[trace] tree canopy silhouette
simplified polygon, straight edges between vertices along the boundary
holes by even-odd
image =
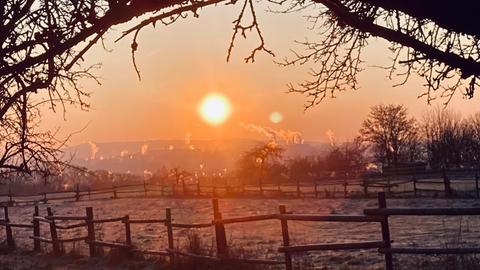
[[[135,52],[138,48],[137,36],[144,27],[157,24],[168,25],[189,15],[198,16],[198,10],[204,7],[216,5],[241,6],[238,16],[234,21],[231,43],[227,51],[227,61],[231,56],[236,38],[252,31],[259,39],[259,43],[244,60],[254,63],[256,54],[262,51],[274,56],[273,51],[267,47],[257,16],[258,4],[252,0],[44,0],[5,0],[0,2],[0,120],[2,127],[0,136],[5,159],[0,159],[0,169],[8,166],[29,172],[31,167],[54,156],[59,149],[51,133],[32,132],[35,126],[32,121],[40,104],[49,103],[52,110],[74,103],[87,110],[89,92],[81,88],[79,81],[84,77],[96,79],[92,72],[92,67],[86,67],[80,62],[93,45],[101,41],[111,27],[144,15],[150,16],[122,34],[120,38],[132,34],[131,49],[135,69],[140,77],[135,61]],[[304,51],[295,53],[293,58],[285,60],[283,66],[313,62],[318,66],[311,74],[313,78],[295,86],[290,84],[290,91],[303,93],[310,97],[306,107],[316,104],[329,95],[334,95],[339,91],[357,88],[357,75],[362,69],[362,51],[367,46],[369,37],[380,37],[390,42],[393,56],[390,75],[400,74],[406,82],[412,73],[416,73],[425,79],[427,101],[434,99],[433,92],[440,89],[448,101],[459,88],[468,97],[473,97],[480,74],[480,29],[476,20],[479,3],[470,1],[394,0],[266,0],[271,4],[279,6],[278,12],[300,12],[306,9],[311,11],[308,20],[312,22],[314,31],[320,30],[318,41],[302,43],[306,46]],[[51,144],[47,156],[41,146]],[[26,155],[27,145],[31,145],[30,155]]]
[[[150,12],[161,12],[155,20],[166,24],[176,21],[186,11],[194,12],[200,7],[220,2],[219,0],[203,1],[188,1],[124,0],[67,0],[63,1],[51,0],[6,0],[0,2],[0,127],[0,173],[19,172],[31,173],[37,171],[46,173],[61,162],[59,155],[64,141],[55,139],[55,132],[41,132],[35,131],[38,125],[38,119],[41,105],[48,104],[51,109],[56,110],[58,106],[63,110],[70,104],[77,104],[83,109],[89,109],[88,100],[89,92],[81,88],[79,81],[84,78],[97,79],[91,72],[94,67],[84,67],[81,62],[85,54],[96,43],[100,41],[112,26],[129,21],[134,18]],[[132,53],[136,50],[137,46],[135,40],[132,44]]]
[[[416,123],[415,119],[409,117],[406,109],[401,105],[378,105],[371,108],[371,111],[364,121],[360,130],[360,139],[369,144],[376,160],[381,162],[389,166],[395,166],[400,162],[410,162],[414,161],[411,153],[419,144]]]
[[[303,93],[310,97],[307,107],[317,104],[329,95],[333,96],[339,91],[354,89],[358,87],[357,76],[362,70],[362,53],[370,37],[379,37],[391,43],[389,48],[392,53],[392,64],[384,68],[389,70],[390,79],[396,75],[403,77],[399,84],[403,84],[415,73],[424,78],[426,91],[421,96],[426,96],[428,103],[437,97],[434,91],[441,90],[439,96],[445,97],[447,104],[457,90],[461,90],[466,97],[472,98],[480,76],[480,28],[475,21],[480,5],[477,1],[460,1],[456,2],[427,0],[418,1],[410,0],[314,0],[310,1],[295,1],[288,11],[295,11],[317,5],[319,11],[307,18],[313,23],[313,29],[320,30],[319,41],[302,42],[306,49],[302,52],[297,52],[294,57],[283,62],[284,65],[302,64],[313,61],[319,67],[311,72],[312,79],[296,86],[290,85],[290,91]]]

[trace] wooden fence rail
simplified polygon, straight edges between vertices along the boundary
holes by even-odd
[[[281,252],[286,252],[291,253],[311,251],[331,251],[346,250],[350,250],[355,249],[353,250],[383,248],[386,244],[382,241],[374,241],[372,242],[350,243],[326,244],[314,244],[304,245],[292,246],[280,247],[278,250]]]
[[[118,217],[95,219],[93,208],[89,207],[85,209],[85,216],[69,216],[55,215],[52,209],[48,207],[46,216],[40,215],[38,206],[35,206],[31,224],[20,224],[11,222],[9,214],[9,207],[4,207],[4,215],[1,220],[0,225],[5,227],[6,242],[9,250],[13,250],[15,247],[12,228],[27,229],[32,229],[33,250],[38,252],[42,243],[51,244],[55,253],[61,253],[60,245],[64,243],[83,241],[88,244],[90,257],[97,257],[96,248],[100,246],[104,247],[125,249],[127,251],[168,257],[170,262],[174,263],[176,256],[186,256],[201,259],[221,262],[226,261],[251,264],[259,264],[274,265],[283,264],[287,270],[293,269],[292,254],[309,251],[358,250],[375,249],[385,256],[385,269],[393,270],[393,254],[461,254],[480,253],[480,247],[452,248],[400,248],[391,246],[392,242],[388,220],[390,216],[447,216],[480,215],[480,208],[388,208],[385,193],[378,193],[378,208],[364,210],[364,215],[328,215],[296,214],[288,212],[285,205],[279,205],[279,213],[230,218],[223,218],[218,199],[212,199],[213,213],[212,223],[173,223],[171,208],[166,208],[164,218],[156,219],[131,219],[129,215]],[[242,259],[230,257],[225,225],[234,223],[253,222],[260,222],[267,220],[280,220],[283,243],[277,250],[284,254],[284,260]],[[301,245],[290,245],[289,221],[328,222],[354,222],[377,223],[383,239],[372,241],[345,243],[316,243]],[[209,256],[181,251],[174,244],[174,228],[213,228],[217,250],[216,256]],[[132,242],[132,224],[163,224],[167,230],[168,246],[163,250],[154,251],[137,249]],[[95,238],[95,224],[110,223],[119,222],[125,225],[125,242],[110,242],[100,241]],[[66,230],[81,227],[85,228],[85,235],[68,238],[59,238],[57,229]],[[40,236],[40,224],[48,224],[50,233],[49,237]],[[77,221],[77,223],[62,224]]]
[[[261,197],[265,196],[280,197],[340,198],[344,198],[352,196],[369,196],[379,191],[386,192],[388,196],[400,195],[405,196],[418,196],[428,194],[443,194],[447,197],[458,196],[472,196],[476,198],[480,198],[479,174],[475,171],[466,171],[469,173],[459,174],[457,170],[449,171],[442,171],[419,174],[397,176],[393,175],[385,175],[377,177],[342,179],[318,179],[312,182],[304,183],[299,181],[286,183],[247,185],[243,183],[229,184],[201,185],[200,182],[194,183],[170,184],[163,181],[159,183],[149,183],[145,182],[137,184],[114,185],[110,187],[91,189],[82,189],[77,183],[72,190],[43,192],[31,194],[17,194],[10,190],[6,193],[0,195],[4,200],[0,201],[0,205],[12,206],[18,204],[44,204],[49,201],[62,200],[78,201],[101,195],[110,195],[109,198],[116,199],[126,196],[143,197],[151,196],[170,197],[182,196],[187,197],[233,197],[252,196]],[[455,190],[455,185],[460,183],[470,183],[470,190],[466,191]]]

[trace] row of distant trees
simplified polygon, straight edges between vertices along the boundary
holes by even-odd
[[[373,160],[389,167],[396,167],[402,163],[425,162],[430,168],[478,167],[480,159],[480,113],[464,118],[459,114],[447,109],[438,108],[427,112],[420,120],[409,116],[406,108],[401,105],[379,105],[372,108],[360,131],[359,139],[368,147],[369,153],[373,155]]]
[[[480,113],[465,117],[446,109],[439,108],[429,111],[418,119],[410,116],[403,105],[378,105],[373,107],[362,124],[357,136],[352,141],[341,143],[333,143],[328,151],[320,155],[302,156],[289,159],[284,158],[284,148],[274,142],[265,143],[248,151],[238,160],[235,170],[222,171],[214,176],[205,176],[176,169],[154,174],[153,178],[126,174],[117,174],[104,171],[89,172],[85,169],[81,170],[76,169],[66,170],[62,175],[49,177],[49,182],[59,183],[57,188],[63,188],[66,179],[70,183],[87,183],[91,186],[98,186],[142,181],[146,179],[159,182],[164,181],[175,183],[198,181],[204,182],[213,177],[217,180],[234,178],[246,183],[289,181],[305,181],[327,177],[355,177],[363,173],[369,168],[400,168],[419,165],[436,170],[443,168],[480,168]],[[38,175],[46,183],[48,178]],[[10,177],[5,180],[12,181]]]
[[[448,109],[438,108],[429,111],[419,118],[411,117],[405,107],[401,105],[377,105],[372,108],[362,124],[357,136],[351,141],[340,143],[332,142],[330,149],[325,153],[308,156],[300,156],[288,159],[284,157],[285,148],[274,142],[270,142],[256,146],[243,154],[237,162],[235,170],[229,170],[215,176],[216,181],[223,179],[236,179],[246,183],[271,182],[306,181],[328,177],[357,177],[372,168],[379,173],[381,169],[423,166],[427,169],[437,170],[443,168],[480,168],[480,113],[465,117]],[[148,181],[174,183],[198,181],[204,182],[212,181],[211,177],[175,169],[154,174]],[[88,175],[90,185],[97,186],[107,183],[122,184],[141,181],[148,178],[125,174],[118,174],[98,171]]]
[[[257,146],[244,154],[238,161],[234,177],[241,179],[244,182],[251,182],[256,183],[260,181],[273,182],[294,180],[297,181],[305,181],[317,178],[336,176],[354,176],[363,170],[366,160],[364,154],[366,148],[361,144],[359,140],[342,144],[338,146],[332,146],[331,150],[326,155],[300,156],[286,160],[283,158],[284,148],[273,142]]]
[[[407,109],[401,105],[378,105],[371,108],[370,112],[363,122],[358,135],[353,141],[337,144],[333,144],[327,154],[314,156],[297,157],[286,161],[283,157],[284,149],[280,146],[273,142],[258,146],[245,153],[237,164],[236,176],[246,181],[272,181],[305,180],[329,176],[348,176],[353,177],[365,172],[369,166],[381,169],[415,166],[423,166],[427,169],[456,168],[478,168],[480,163],[480,113],[464,118],[459,114],[447,109],[439,108],[431,110],[418,119],[409,116]]]

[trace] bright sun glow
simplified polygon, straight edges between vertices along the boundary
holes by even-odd
[[[283,115],[279,112],[272,112],[269,117],[269,118],[271,122],[276,124],[281,122],[283,119]]]
[[[229,101],[227,97],[221,94],[215,93],[207,94],[201,102],[199,108],[199,113],[203,120],[208,123],[212,125],[218,125],[222,123],[230,116],[231,110],[231,106]]]

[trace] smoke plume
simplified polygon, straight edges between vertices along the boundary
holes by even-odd
[[[126,156],[127,154],[128,156],[129,151],[127,150],[122,150],[120,153],[120,157],[122,157],[122,158]]]
[[[329,140],[330,144],[330,146],[334,147],[335,145],[335,141],[334,132],[330,129],[329,128],[326,132],[326,134]]]
[[[94,160],[96,157],[97,152],[98,154],[99,149],[95,143],[91,141],[88,141],[88,143],[90,147],[90,159]]]
[[[191,144],[191,138],[192,134],[190,132],[186,132],[185,137],[185,143],[187,146]]]
[[[144,143],[141,147],[140,151],[141,155],[145,155],[147,153],[148,149],[148,144]]]
[[[252,124],[242,123],[244,122],[239,122],[239,126],[251,132],[258,133],[264,136],[273,141],[278,142],[283,142],[287,144],[303,144],[304,140],[301,133],[296,131],[286,130],[280,130],[274,129],[270,127],[264,127]]]

